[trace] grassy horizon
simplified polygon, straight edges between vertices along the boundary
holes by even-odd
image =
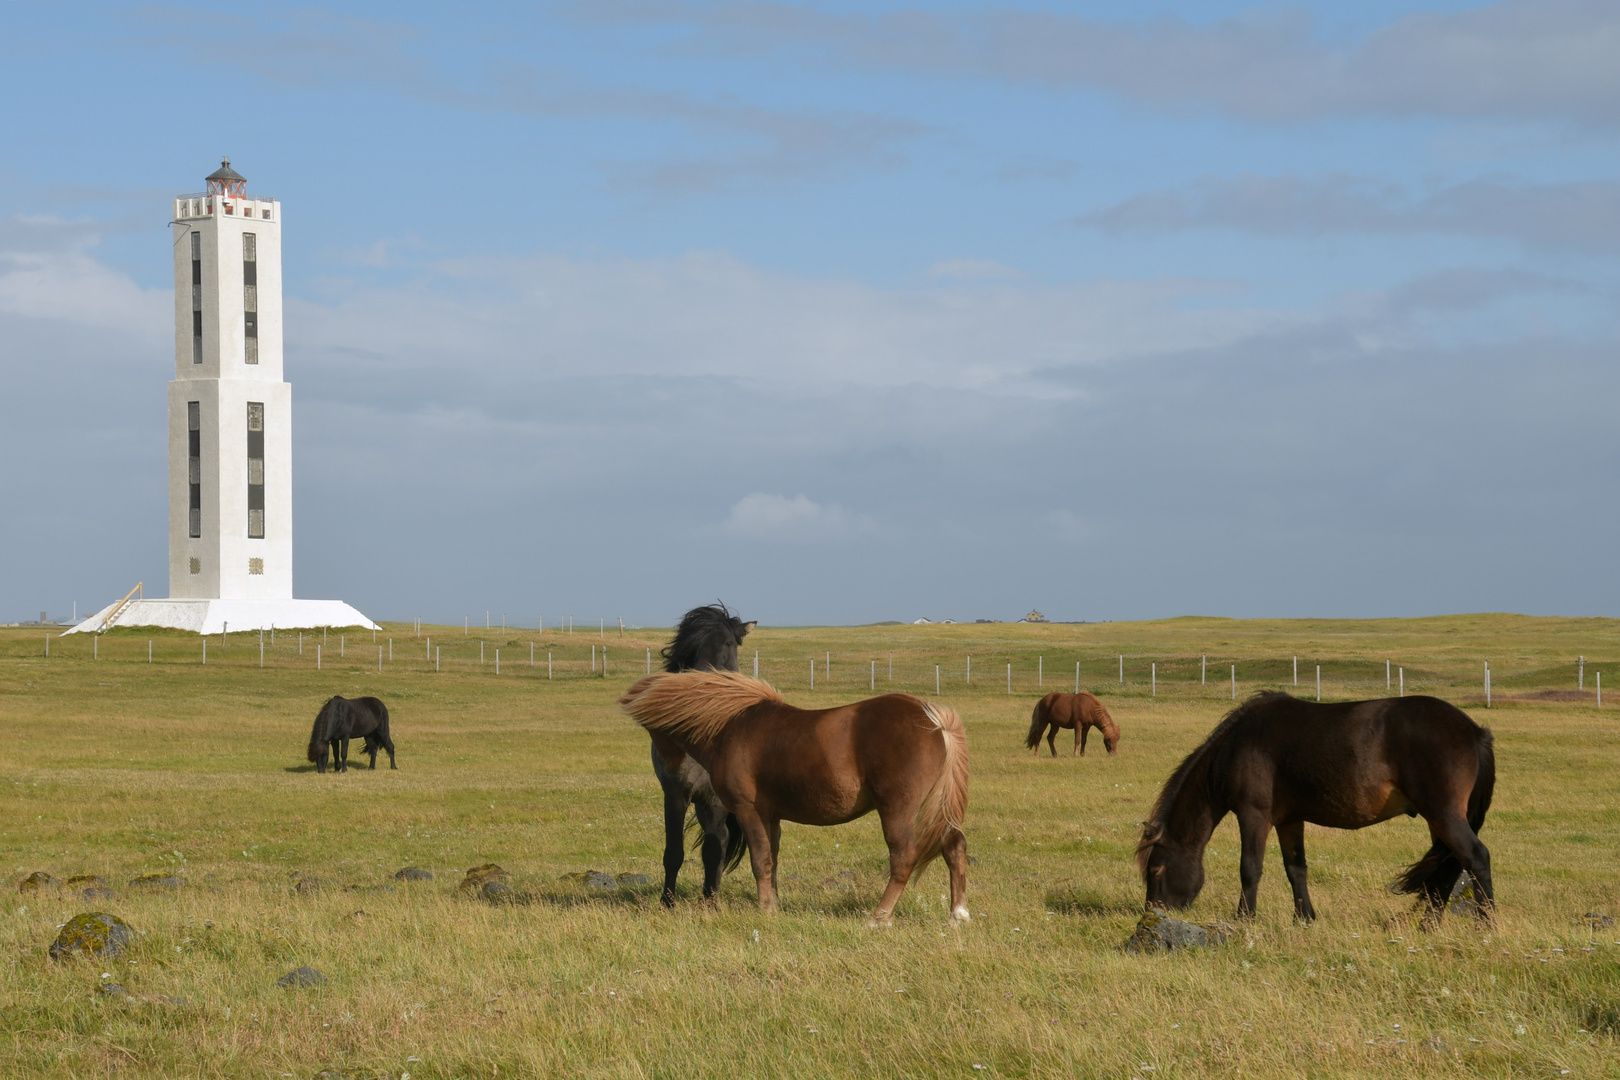
[[[781,916],[760,916],[747,867],[726,878],[718,904],[698,903],[690,861],[676,910],[657,906],[662,814],[644,737],[612,704],[667,639],[667,628],[590,635],[427,627],[444,665],[435,673],[409,622],[325,642],[320,669],[281,631],[260,668],[256,633],[211,638],[205,667],[198,636],[133,629],[53,640],[48,661],[37,629],[0,629],[0,856],[7,877],[0,909],[0,1075],[36,1077],[525,1076],[1027,1076],[1430,1075],[1620,1076],[1620,931],[1588,929],[1586,911],[1620,916],[1620,702],[1594,703],[1596,672],[1620,671],[1620,621],[1467,614],[1411,620],[1170,620],[1124,623],[759,628],[742,651],[793,702],[816,707],[864,697],[875,686],[933,696],[934,678],[967,723],[973,778],[968,823],[971,925],[948,928],[938,864],[913,881],[888,933],[864,928],[887,864],[875,817],[831,829],[784,825]],[[1167,774],[1231,706],[1229,665],[1238,665],[1238,697],[1291,684],[1298,654],[1301,696],[1313,697],[1320,662],[1325,699],[1383,696],[1385,659],[1417,691],[1452,699],[1496,732],[1500,784],[1483,836],[1492,851],[1502,915],[1495,929],[1451,919],[1431,934],[1384,884],[1428,845],[1422,823],[1403,819],[1353,833],[1307,829],[1317,924],[1296,925],[1273,840],[1256,919],[1231,946],[1181,957],[1137,958],[1120,951],[1142,903],[1130,856],[1147,807]],[[400,770],[316,776],[303,755],[314,713],[330,693],[380,695],[392,711]],[[1074,662],[1123,728],[1120,755],[1055,759],[1023,750],[1030,709],[1041,691],[1072,688]],[[59,922],[97,908],[116,912],[144,934],[120,964],[52,963],[44,954]],[[1195,920],[1230,919],[1237,892],[1236,828],[1229,818],[1213,838]],[[102,875],[119,895],[96,905],[16,890],[32,870]],[[494,908],[456,895],[461,870],[491,860],[506,866],[528,903]],[[598,894],[562,877],[585,869],[649,874],[654,884]],[[326,973],[326,988],[284,992],[273,980],[302,963]],[[125,882],[160,869],[183,877],[180,890],[146,894]],[[404,886],[391,875],[406,864],[434,869],[436,880]],[[105,970],[131,992],[118,1001],[94,993]],[[296,893],[298,874],[328,879],[321,891]],[[1492,664],[1493,708],[1483,709],[1482,671]],[[1583,698],[1574,663],[1587,656]]]

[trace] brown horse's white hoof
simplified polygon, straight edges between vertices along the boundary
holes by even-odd
[[[952,911],[951,920],[952,925],[959,925],[969,922],[971,918],[970,912],[965,905],[959,905]]]
[[[868,928],[877,929],[884,929],[891,928],[893,923],[891,912],[881,911],[876,911],[866,924]]]

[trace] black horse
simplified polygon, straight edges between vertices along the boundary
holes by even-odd
[[[682,754],[668,761],[654,748],[651,762],[663,791],[665,818],[664,886],[661,899],[665,906],[674,906],[677,876],[685,858],[684,833],[688,806],[693,807],[702,836],[701,851],[704,868],[703,897],[710,898],[717,892],[722,873],[736,867],[748,850],[746,837],[734,816],[727,812],[712,787],[708,773],[695,760]],[[675,637],[661,653],[667,673],[697,668],[738,672],[738,650],[742,640],[757,624],[736,619],[722,602],[689,610],[678,625]]]
[[[1191,904],[1204,884],[1203,853],[1214,828],[1229,811],[1237,816],[1241,840],[1239,917],[1253,916],[1268,834],[1275,826],[1298,917],[1310,921],[1316,915],[1307,890],[1304,823],[1354,830],[1403,814],[1425,818],[1433,841],[1425,856],[1407,868],[1392,887],[1428,903],[1427,924],[1440,917],[1455,883],[1466,869],[1476,884],[1480,914],[1488,920],[1494,904],[1489,852],[1478,836],[1492,799],[1496,772],[1491,733],[1448,702],[1424,696],[1321,705],[1274,692],[1260,694],[1233,710],[1182,763],[1166,783],[1147,820],[1137,854],[1149,906],[1183,908]]]
[[[370,755],[370,768],[374,770],[379,749],[386,749],[390,760],[390,769],[396,769],[395,748],[389,733],[389,713],[383,702],[374,697],[350,699],[335,695],[323,705],[314,722],[307,753],[308,760],[315,763],[318,773],[325,773],[328,745],[331,749],[334,772],[347,771],[348,744],[351,738],[364,738],[364,752]]]

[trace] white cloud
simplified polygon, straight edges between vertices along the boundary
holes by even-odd
[[[876,527],[869,517],[852,515],[837,504],[820,504],[801,494],[789,498],[776,494],[756,492],[745,496],[732,506],[722,528],[728,534],[743,538],[763,540],[795,540],[810,541],[843,538],[854,534],[874,532]]]

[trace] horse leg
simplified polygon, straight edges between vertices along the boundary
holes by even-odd
[[[684,827],[690,799],[674,778],[667,778],[660,774],[659,778],[663,784],[664,804],[665,846],[663,861],[665,873],[665,881],[661,901],[665,907],[674,907],[677,877],[684,861]]]
[[[1307,881],[1307,863],[1303,841],[1303,821],[1276,825],[1276,830],[1283,858],[1284,866],[1294,897],[1296,917],[1307,922],[1313,921],[1316,916],[1308,894]]]
[[[748,839],[751,863],[756,881],[759,907],[762,912],[775,912],[778,907],[775,886],[774,850],[771,839],[773,830],[779,830],[779,822],[767,823],[751,803],[739,803],[732,811]]]
[[[341,764],[337,765],[336,772],[347,772],[347,761],[349,745],[349,739],[346,737],[341,740]]]
[[[874,927],[885,927],[892,924],[892,913],[908,883],[919,855],[914,849],[913,814],[885,813],[880,808],[880,818],[890,857],[891,873],[889,883],[867,925]]]
[[[1272,826],[1268,814],[1250,806],[1238,813],[1241,841],[1240,873],[1242,892],[1237,911],[1238,919],[1252,918],[1256,910],[1258,886],[1262,875],[1266,843]]]
[[[318,774],[324,775],[327,755],[327,744],[323,743],[318,747],[315,763]]]
[[[948,828],[942,842],[942,855],[949,869],[950,883],[951,919],[953,923],[969,922],[970,914],[965,901],[967,856],[965,837],[960,830]]]
[[[729,838],[726,820],[727,812],[722,805],[698,799],[694,804],[698,820],[703,832],[701,851],[704,871],[703,898],[712,898],[718,891],[723,871],[723,859]]]
[[[1054,721],[1049,721],[1049,727],[1047,731],[1046,736],[1051,754],[1054,758],[1057,756],[1055,748],[1055,740],[1060,728],[1058,724]]]
[[[1494,903],[1494,893],[1492,888],[1489,851],[1461,814],[1449,814],[1429,822],[1432,840],[1437,844],[1443,844],[1455,855],[1459,865],[1453,874],[1447,865],[1444,872],[1431,881],[1426,898],[1430,903],[1432,920],[1438,920],[1462,871],[1466,870],[1474,881],[1477,901],[1481,917],[1489,920]]]
[[[1078,756],[1085,756],[1086,743],[1089,732],[1089,726],[1085,721],[1080,721],[1076,727],[1076,740]]]
[[[374,771],[376,767],[376,762],[380,747],[374,738],[368,737],[365,744],[365,749],[369,754],[369,769]]]
[[[397,766],[395,762],[395,749],[390,737],[385,732],[382,742],[389,756],[391,770],[397,770]]]
[[[779,865],[779,852],[781,833],[780,821],[772,821],[769,826],[770,851],[771,855],[771,887],[774,894],[778,890],[777,873]]]

